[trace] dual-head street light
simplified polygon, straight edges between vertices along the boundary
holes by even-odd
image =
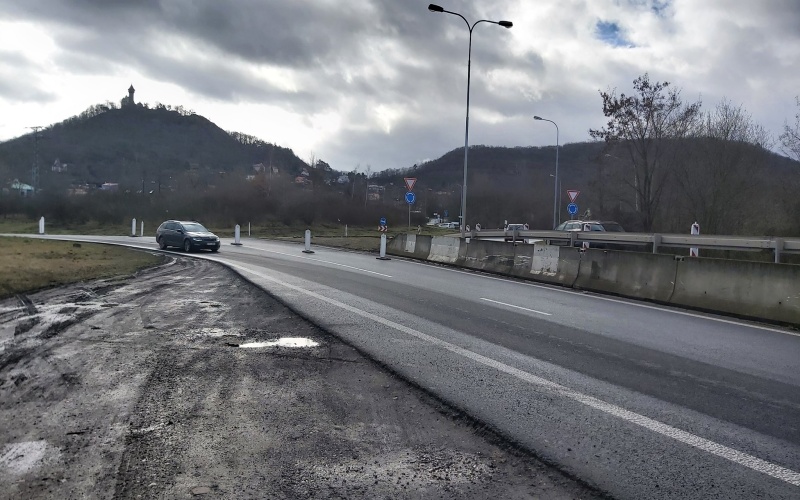
[[[511,28],[514,24],[509,21],[499,21],[481,20],[477,21],[471,25],[461,14],[443,9],[440,5],[430,4],[428,7],[429,11],[437,13],[446,13],[458,16],[466,23],[469,31],[469,43],[468,60],[467,83],[466,117],[464,155],[463,182],[462,188],[461,211],[461,236],[465,237],[465,230],[467,222],[466,215],[467,170],[468,160],[468,143],[469,121],[470,85],[471,55],[471,47],[472,31],[477,24],[484,22],[499,25],[506,28]]]
[[[559,132],[558,125],[554,121],[538,116],[534,116],[534,120],[546,121],[552,123],[556,128],[557,134],[556,157],[555,169],[554,188],[554,198],[553,221],[553,228],[555,229],[560,221],[560,219],[557,220],[558,213],[558,195],[559,191],[558,172],[559,136]]]

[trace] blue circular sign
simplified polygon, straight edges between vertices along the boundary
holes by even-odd
[[[569,214],[574,215],[578,212],[578,206],[574,203],[570,203],[567,207]]]
[[[407,192],[405,195],[405,201],[409,204],[414,204],[415,202],[415,194],[412,192]]]
[[[381,225],[386,225],[387,223],[387,222],[385,217],[381,217],[379,223]]]

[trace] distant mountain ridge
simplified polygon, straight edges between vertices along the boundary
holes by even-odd
[[[93,183],[112,182],[136,184],[155,175],[167,176],[192,168],[208,169],[213,171],[228,172],[251,170],[253,164],[271,165],[288,173],[298,173],[307,165],[290,150],[245,134],[225,131],[204,117],[178,107],[174,108],[159,104],[154,108],[141,104],[126,104],[118,107],[110,103],[95,105],[78,115],[43,129],[17,138],[0,143],[0,164],[4,163],[13,177],[29,180],[35,153],[38,157],[42,188],[48,185],[48,179],[63,185],[66,178],[72,183]],[[62,171],[57,178],[46,174],[53,170],[56,161]]]

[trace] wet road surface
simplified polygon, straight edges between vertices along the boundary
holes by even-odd
[[[0,498],[560,498],[597,498],[599,494],[509,445],[495,433],[419,389],[412,387],[336,338],[309,324],[258,288],[228,270],[208,261],[170,257],[165,265],[126,279],[106,280],[52,290],[0,303],[0,492]],[[247,349],[240,345],[266,342]]]

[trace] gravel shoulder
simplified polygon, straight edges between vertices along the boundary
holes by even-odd
[[[100,280],[0,301],[0,474],[0,498],[109,498],[445,498],[596,498],[601,496],[511,446],[484,428],[386,371],[349,346],[292,313],[266,293],[220,265],[203,260],[176,257],[169,263],[125,279]],[[282,338],[310,339],[316,347],[238,347],[245,343],[273,341]]]

